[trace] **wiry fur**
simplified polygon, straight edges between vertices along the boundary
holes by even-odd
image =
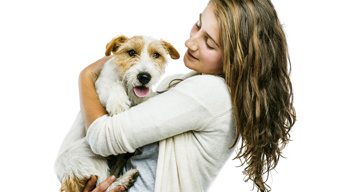
[[[165,55],[169,54],[174,59],[179,58],[179,54],[172,45],[162,40],[157,40],[147,37],[141,36],[137,36],[130,38],[123,36],[119,36],[107,44],[106,55],[113,53],[113,57],[106,62],[95,84],[98,95],[101,102],[105,107],[110,116],[114,115],[126,110],[131,106],[141,103],[153,95],[152,92],[144,97],[138,97],[134,91],[134,87],[140,86],[149,88],[156,83],[164,72],[167,60]],[[98,183],[102,182],[110,173],[106,158],[93,153],[85,137],[85,129],[81,114],[79,114],[73,126],[62,144],[55,166],[56,173],[62,184],[61,191],[70,192],[78,192],[82,191],[88,179],[93,175],[98,176]],[[137,170],[131,170],[119,178],[112,186],[123,185],[127,187],[133,184],[137,175]],[[148,73],[152,78],[146,83],[141,83],[137,76],[141,73]],[[130,50],[135,50],[136,55],[131,57],[129,53]]]

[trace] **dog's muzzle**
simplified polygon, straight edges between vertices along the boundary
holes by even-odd
[[[137,86],[133,88],[133,90],[136,96],[141,98],[149,96],[150,92],[150,91],[149,87],[145,86],[146,84],[150,82],[151,78],[152,78],[150,74],[146,72],[142,72],[137,75],[138,82],[139,81],[141,84],[141,86]]]

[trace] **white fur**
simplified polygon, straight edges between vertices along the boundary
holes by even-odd
[[[144,37],[144,47],[138,63],[130,67],[122,77],[118,72],[118,66],[114,62],[118,62],[116,57],[113,57],[106,62],[95,84],[98,95],[101,102],[111,116],[119,113],[128,109],[130,106],[135,105],[149,98],[152,94],[144,98],[140,98],[135,95],[133,91],[133,87],[141,85],[136,76],[141,72],[147,72],[152,76],[151,81],[146,85],[149,86],[154,85],[159,79],[164,72],[164,67],[160,70],[155,65],[147,52],[147,48],[150,42],[155,41],[154,39]],[[55,168],[58,179],[62,182],[69,176],[74,176],[81,179],[84,178],[89,178],[93,175],[98,175],[98,183],[102,182],[109,174],[109,169],[107,164],[107,160],[103,157],[93,153],[85,138],[85,130],[82,115],[79,114],[74,123],[70,131],[64,140],[55,163]],[[167,52],[163,47],[163,50],[158,50],[165,56]]]
[[[95,86],[96,84],[96,90],[99,96],[100,102],[105,106],[107,111],[111,116],[126,110],[130,107],[131,103],[124,87],[123,83],[120,79],[122,78],[118,73],[117,65],[115,65],[115,58],[112,58],[106,62],[101,72],[99,77],[96,81]]]

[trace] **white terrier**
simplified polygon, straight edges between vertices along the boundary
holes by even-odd
[[[113,57],[106,62],[95,84],[98,95],[101,102],[105,107],[110,117],[146,100],[154,94],[151,90],[151,86],[157,82],[165,71],[165,67],[167,62],[167,53],[174,59],[179,59],[179,52],[168,42],[161,40],[156,40],[149,37],[137,36],[130,38],[123,36],[119,36],[107,44],[106,53],[107,57],[113,52]],[[64,140],[59,152],[55,165],[56,174],[61,183],[61,191],[70,192],[81,192],[89,178],[93,175],[98,175],[98,184],[116,171],[111,171],[108,165],[107,158],[94,154],[91,149],[85,138],[86,132],[81,114],[80,112],[70,131]],[[130,187],[134,182],[138,174],[137,170],[132,169],[119,178],[110,188],[119,185]],[[118,159],[124,159],[124,163],[118,161],[116,166],[119,172],[126,160],[124,156]]]

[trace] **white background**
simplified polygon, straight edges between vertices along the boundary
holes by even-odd
[[[188,37],[192,25],[206,5],[208,1],[194,0],[173,1],[167,0],[128,1],[106,0],[95,1],[41,0],[18,0],[6,1],[0,0],[0,7],[0,145],[1,150],[0,165],[0,191],[58,191],[59,184],[54,173],[53,166],[57,151],[64,136],[70,127],[79,109],[78,86],[78,74],[84,67],[103,56],[106,43],[117,34],[131,35],[142,34],[164,39],[174,44],[183,56],[185,49],[184,42]],[[274,4],[286,31],[292,64],[292,79],[294,87],[297,122],[291,133],[292,140],[284,152],[285,159],[281,159],[269,182],[274,192],[315,191],[348,191],[349,165],[349,99],[349,43],[349,7],[345,5],[346,1],[336,0],[331,1],[319,0],[273,0]],[[242,168],[237,168],[238,160],[233,161],[229,160],[218,177],[214,182],[210,191],[234,191],[241,192],[252,190],[252,184],[243,182]],[[187,72],[181,59],[170,63],[167,73]]]

